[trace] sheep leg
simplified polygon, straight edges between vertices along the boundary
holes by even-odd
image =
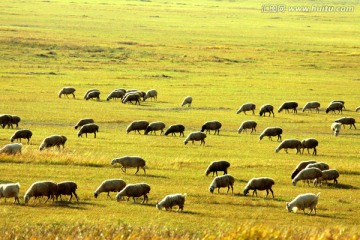
[[[137,166],[137,169],[135,173],[136,175],[139,170],[139,166]]]
[[[76,193],[74,191],[73,193],[76,198],[77,202],[78,202],[79,199]]]
[[[72,193],[70,193],[70,197],[68,201],[71,202],[72,197]]]
[[[314,148],[313,155],[317,155],[317,151],[315,146]]]
[[[269,192],[269,191],[270,190],[266,189],[267,194],[266,197],[267,199]]]
[[[94,133],[94,138],[96,138],[96,130]]]
[[[272,189],[271,188],[269,189],[271,192],[274,200],[274,194]]]
[[[125,167],[121,167],[121,169],[125,174],[126,172],[126,168]]]
[[[308,154],[311,154],[309,152],[309,148],[307,148]]]

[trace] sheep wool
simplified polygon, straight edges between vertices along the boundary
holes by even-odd
[[[121,166],[122,171],[126,173],[126,168],[137,168],[136,172],[135,173],[136,175],[140,168],[144,169],[143,170],[145,175],[146,175],[146,172],[145,167],[146,163],[144,159],[140,157],[136,156],[123,156],[125,157],[116,158],[111,161],[111,165],[114,165],[115,163],[119,163]]]
[[[94,193],[94,197],[96,198],[100,195],[99,194],[103,192],[107,192],[107,196],[110,198],[111,198],[109,194],[111,193],[109,192],[118,192],[122,190],[126,185],[126,183],[124,180],[120,179],[111,179],[107,180],[104,180],[95,191]]]
[[[302,145],[300,140],[295,139],[286,139],[282,141],[276,149],[275,152],[277,153],[282,149],[284,149],[286,153],[288,153],[287,149],[296,149],[296,154],[300,153],[301,155],[301,151],[300,150]]]
[[[286,207],[289,213],[290,212],[296,212],[298,209],[303,210],[303,211],[305,215],[305,210],[306,208],[310,208],[309,215],[314,209],[314,214],[316,214],[316,208],[318,203],[318,199],[320,194],[320,192],[316,195],[312,193],[301,194],[296,197],[295,199],[288,203],[286,203]]]
[[[242,122],[242,123],[239,128],[238,131],[239,134],[243,131],[247,132],[247,129],[251,129],[251,134],[254,130],[256,133],[256,128],[257,124],[256,122],[252,120],[250,120],[246,121]]]
[[[87,118],[79,120],[79,122],[75,125],[75,129],[76,129],[83,126],[83,125],[91,123],[94,123],[94,120],[91,118]]]
[[[312,109],[315,109],[317,113],[319,113],[320,103],[315,101],[311,102],[307,102],[303,108],[302,107],[302,112],[306,112],[304,111],[307,110],[311,112]]]
[[[8,144],[1,148],[0,150],[0,154],[5,154],[12,155],[10,154],[14,155],[18,153],[21,154],[22,148],[22,144],[20,143],[11,143],[13,144]]]
[[[20,140],[20,143],[22,138],[29,140],[27,141],[28,145],[31,137],[32,137],[32,133],[31,131],[27,129],[22,129],[24,130],[19,130],[14,133],[10,139],[11,142],[14,142],[16,140]]]
[[[177,125],[172,125],[166,130],[165,135],[166,136],[170,134],[172,134],[172,136],[176,135],[176,133],[179,133],[179,136],[184,136],[185,126],[181,124],[175,124]]]
[[[212,121],[205,122],[201,129],[201,132],[204,132],[205,131],[210,133],[211,130],[214,130],[214,136],[217,133],[219,136],[220,127],[221,129],[222,125],[219,121],[214,120]]]
[[[211,173],[213,173],[213,177],[215,173],[216,175],[217,177],[218,175],[217,171],[223,171],[225,176],[226,173],[227,175],[227,170],[230,166],[230,164],[229,162],[224,160],[219,160],[221,161],[215,161],[211,162],[209,166],[207,168],[205,174],[207,176]]]
[[[252,111],[253,115],[255,114],[255,111],[254,111],[256,107],[256,105],[252,103],[246,103],[244,104],[238,109],[236,113],[238,114],[242,112],[244,112],[245,116],[246,115],[246,111]]]
[[[143,196],[144,196],[144,198],[142,202],[143,203],[148,201],[148,196],[146,195],[150,192],[151,188],[148,184],[144,183],[139,183],[135,184],[129,184],[116,195],[116,200],[119,201],[120,201],[121,197],[127,197],[127,202],[131,196],[132,197],[134,202],[135,202],[135,198],[137,198]]]
[[[295,169],[291,175],[291,179],[295,179],[294,178],[299,172],[307,167],[307,165],[314,163],[316,163],[316,161],[312,160],[308,160],[310,161],[303,161],[298,164]]]
[[[9,183],[5,184],[0,184],[0,198],[4,197],[5,199],[5,204],[7,198],[11,198],[14,197],[14,205],[17,201],[18,204],[20,204],[19,197],[18,198],[19,193],[20,185],[19,183]]]
[[[181,105],[181,107],[182,107],[186,105],[188,105],[188,107],[190,107],[192,103],[192,99],[193,100],[191,96],[187,96],[187,98],[186,96]]]
[[[32,184],[26,192],[24,196],[25,203],[29,203],[28,202],[31,197],[37,197],[46,196],[47,198],[45,202],[45,203],[50,199],[54,200],[52,201],[54,202],[56,194],[57,194],[57,185],[55,182],[49,181],[39,181],[41,182],[36,182]]]
[[[275,183],[275,181],[271,178],[265,177],[261,177],[259,178],[252,178],[247,184],[244,189],[244,195],[247,195],[250,190],[253,190],[253,192],[252,196],[254,196],[254,192],[255,193],[257,197],[257,190],[263,191],[261,190],[266,190],[267,194],[266,193],[266,198],[268,197],[269,191],[272,193],[273,198],[274,198],[274,194],[272,188],[272,187]]]
[[[178,211],[183,211],[185,200],[187,194],[185,193],[183,194],[173,194],[165,196],[160,202],[156,203],[156,208],[160,210],[164,208],[165,208],[166,211],[171,210],[173,206],[178,206]]]
[[[306,168],[302,170],[301,170],[294,178],[292,182],[293,186],[296,186],[296,183],[301,180],[307,181],[308,180],[309,180],[308,183],[309,184],[309,181],[316,179],[320,178],[322,175],[322,171],[317,168]]]
[[[282,128],[278,127],[270,127],[266,128],[261,134],[260,133],[259,140],[262,140],[266,135],[272,142],[272,137],[274,136],[278,136],[277,141],[281,141],[282,139],[281,135],[283,132]]]
[[[190,140],[194,145],[194,141],[201,141],[200,145],[204,144],[205,146],[205,142],[206,134],[202,132],[194,132],[190,133],[184,141],[185,146]]]
[[[226,175],[215,177],[210,185],[209,189],[212,194],[217,187],[219,193],[220,188],[228,188],[227,192],[228,194],[230,187],[232,191],[233,194],[233,187],[235,180],[233,176],[229,174]]]
[[[338,136],[341,129],[341,123],[334,122],[333,124],[332,122],[331,129],[333,132],[334,136]]]
[[[68,201],[71,202],[72,196],[74,195],[77,201],[77,203],[79,199],[76,193],[77,188],[77,184],[75,182],[69,181],[65,181],[57,184],[56,200],[60,196],[61,199],[61,195],[70,195],[70,197]]]

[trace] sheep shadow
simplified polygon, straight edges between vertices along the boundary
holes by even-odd
[[[325,186],[328,188],[341,189],[358,189],[360,188],[351,185],[338,183],[338,184],[331,183],[327,183]],[[324,185],[321,187],[324,188]]]

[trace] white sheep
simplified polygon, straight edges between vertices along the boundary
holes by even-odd
[[[41,151],[45,149],[46,148],[54,147],[57,146],[59,150],[61,145],[62,145],[64,149],[65,142],[66,144],[67,138],[65,136],[61,135],[51,135],[53,136],[46,137],[40,145],[39,150]]]
[[[122,103],[124,103],[124,104],[128,102],[134,103],[132,102],[135,101],[135,106],[136,104],[140,105],[140,101],[141,97],[140,93],[136,92],[132,92],[125,94],[123,98]]]
[[[191,96],[186,96],[181,105],[182,107],[186,105],[187,103],[188,107],[190,107],[192,103],[192,99],[193,100]]]
[[[136,134],[136,130],[141,135],[140,130],[144,130],[144,132],[149,124],[149,122],[145,120],[140,120],[138,121],[134,121],[131,123],[130,124],[127,128],[126,133],[127,131],[127,134],[132,131],[135,131]]]
[[[94,193],[94,197],[97,198],[101,192],[107,192],[107,196],[111,199],[110,192],[118,192],[122,190],[126,185],[126,183],[124,180],[120,179],[110,179],[108,180],[104,180],[95,191]]]
[[[233,187],[235,180],[233,176],[229,174],[225,175],[215,177],[210,185],[209,189],[212,194],[217,187],[218,189],[218,194],[220,189],[220,188],[224,188],[226,187],[228,188],[227,192],[228,194],[230,187],[232,190],[232,194],[233,192]]]
[[[144,135],[148,135],[149,131],[151,134],[153,131],[156,136],[156,131],[161,131],[160,134],[160,135],[164,133],[163,129],[165,128],[165,123],[161,122],[151,122],[147,127],[144,133]]]
[[[329,165],[323,162],[314,162],[316,163],[311,163],[306,166],[305,169],[308,168],[317,168],[322,171],[324,170],[328,170],[329,169]]]
[[[329,180],[334,180],[334,184],[338,184],[337,178],[340,176],[339,172],[335,169],[327,169],[329,170],[324,170],[322,171],[322,175],[319,179],[315,179],[313,183],[315,187],[319,182],[321,186],[323,181],[327,182]]]
[[[0,184],[0,198],[4,197],[5,199],[5,204],[6,202],[6,198],[10,198],[14,197],[14,205],[17,201],[18,204],[20,204],[18,195],[19,195],[20,184],[18,183],[8,183],[4,184]]]
[[[307,167],[307,165],[314,163],[316,163],[316,161],[312,160],[308,160],[310,161],[303,161],[298,164],[295,169],[291,175],[291,179],[295,179],[294,178],[299,172]]]
[[[303,108],[302,107],[302,112],[306,112],[304,111],[307,110],[311,111],[311,109],[315,109],[317,113],[319,113],[320,103],[315,101],[313,102],[307,102]]]
[[[160,210],[164,207],[166,211],[171,210],[173,206],[179,206],[178,211],[183,211],[185,199],[187,194],[186,193],[184,194],[173,194],[165,196],[161,201],[156,203],[156,208]]]
[[[15,142],[13,141],[16,140],[20,139],[20,143],[22,138],[29,140],[27,141],[28,145],[31,137],[32,137],[32,133],[31,131],[27,129],[22,129],[24,130],[19,130],[14,133],[10,139],[11,142]]]
[[[172,125],[166,130],[165,135],[166,137],[169,134],[175,135],[176,136],[175,132],[176,133],[180,133],[179,137],[180,136],[184,136],[185,126],[181,124],[175,124],[177,125]]]
[[[0,154],[8,154],[8,155],[12,154],[14,155],[18,153],[21,154],[22,148],[22,144],[20,143],[10,143],[12,144],[7,144],[3,147],[0,150]]]
[[[65,181],[57,184],[56,200],[60,195],[60,199],[61,199],[61,195],[70,195],[70,197],[68,201],[71,202],[71,201],[73,194],[78,202],[79,199],[76,193],[77,188],[77,184],[75,182],[69,181]]]
[[[111,165],[117,163],[121,164],[121,170],[126,173],[126,168],[131,168],[136,167],[137,169],[135,173],[136,175],[139,170],[139,168],[142,168],[144,171],[145,176],[146,174],[145,167],[146,163],[144,159],[140,157],[136,156],[123,156],[125,157],[117,158],[116,158],[111,161]]]
[[[293,186],[296,186],[296,183],[301,180],[306,181],[308,181],[308,185],[309,183],[309,181],[316,179],[320,178],[322,175],[322,171],[317,168],[306,168],[302,170],[294,177],[294,178],[292,182]]]
[[[142,202],[143,203],[148,201],[148,196],[146,195],[150,192],[151,188],[148,184],[144,183],[138,183],[136,184],[129,184],[116,195],[116,200],[119,201],[120,201],[121,198],[126,196],[128,201],[130,197],[132,197],[134,202],[135,202],[135,198],[137,198],[143,196],[144,196],[144,198]]]
[[[245,116],[246,115],[246,111],[252,111],[254,116],[255,112],[256,111],[254,111],[256,107],[256,105],[252,103],[246,103],[244,104],[238,109],[236,113],[238,114],[242,112],[244,112]]]
[[[261,139],[266,136],[270,138],[268,139],[272,141],[272,137],[274,136],[278,136],[277,141],[281,141],[282,139],[281,135],[283,132],[282,128],[278,127],[270,127],[266,128],[261,134],[260,133],[259,140],[263,140]]]
[[[289,213],[290,212],[294,211],[295,213],[297,210],[298,209],[303,210],[303,211],[305,215],[305,210],[306,208],[310,208],[310,210],[309,214],[314,210],[315,215],[316,213],[316,209],[320,192],[316,195],[312,193],[301,194],[299,195],[293,200],[289,203],[286,203],[286,207]]]
[[[351,129],[353,125],[356,130],[355,122],[356,122],[355,118],[349,117],[344,117],[339,119],[338,119],[333,122],[341,123],[343,126],[344,129],[345,127],[345,125],[350,125],[349,129],[350,128]]]
[[[45,203],[50,199],[54,200],[52,201],[54,202],[56,194],[57,194],[57,185],[55,182],[49,181],[39,181],[41,182],[36,182],[32,184],[26,192],[24,196],[25,203],[29,203],[28,202],[31,197],[37,198],[35,197],[39,197],[46,196],[47,198],[45,202]]]
[[[144,100],[144,101],[149,98],[151,99],[153,98],[156,102],[157,100],[157,91],[153,89],[152,90],[148,90],[143,98]]]
[[[251,134],[254,130],[256,133],[256,128],[257,124],[256,122],[252,120],[247,120],[249,121],[243,121],[238,130],[239,135],[242,131],[248,132],[247,131],[247,129],[251,129]]]
[[[265,117],[265,113],[269,112],[267,113],[269,113],[269,117],[270,117],[272,113],[274,118],[275,117],[274,114],[273,110],[274,108],[273,106],[269,104],[264,104],[266,105],[262,105],[259,112],[260,116],[264,115]]]
[[[299,153],[301,154],[301,151],[300,151],[302,144],[301,146],[301,141],[296,139],[286,139],[282,141],[276,149],[276,153],[277,153],[282,149],[284,149],[286,153],[288,153],[287,149],[296,149],[296,154]]]
[[[194,132],[190,133],[184,141],[185,146],[190,140],[194,145],[194,141],[201,141],[200,145],[204,144],[205,146],[205,142],[206,134],[202,132]]]
[[[122,100],[122,99],[124,96],[125,95],[125,91],[117,90],[113,90],[107,97],[107,101],[112,100],[110,99],[114,99],[114,100],[118,99],[118,98]]]
[[[207,176],[212,172],[214,177],[214,175],[215,173],[217,177],[218,175],[217,171],[223,171],[225,176],[226,173],[227,175],[227,170],[230,166],[230,163],[224,160],[219,160],[221,161],[214,161],[210,163],[205,172],[206,177]]]
[[[80,128],[80,129],[78,133],[78,137],[82,137],[83,134],[85,134],[87,139],[87,134],[90,133],[94,133],[94,138],[96,138],[96,134],[99,130],[99,126],[97,124],[93,123],[89,123],[84,125]]]
[[[332,122],[331,129],[333,132],[334,136],[338,136],[341,129],[341,123],[334,122],[333,124]]]
[[[327,108],[326,111],[327,114],[329,111],[333,111],[335,114],[335,110],[339,111],[338,112],[338,113],[342,113],[342,110],[345,108],[343,103],[339,102],[331,102]]]
[[[71,87],[65,87],[61,89],[58,94],[58,95],[60,99],[63,94],[67,96],[67,98],[69,94],[73,95],[74,100],[75,99],[75,95],[74,92],[76,91],[75,88]]]
[[[253,178],[250,180],[249,181],[245,187],[243,193],[245,195],[247,195],[250,190],[253,190],[252,197],[254,196],[254,192],[255,193],[257,197],[257,190],[266,190],[267,194],[266,195],[266,199],[269,193],[269,189],[272,194],[272,195],[274,199],[274,194],[272,188],[272,187],[275,183],[275,181],[271,178],[265,177],[261,177],[259,178]]]
[[[286,110],[284,111],[289,112],[289,109],[291,109],[295,112],[293,113],[297,113],[297,111],[298,103],[293,101],[289,102],[285,102],[279,107],[278,112],[279,114],[282,110]]]
[[[301,141],[302,146],[301,144],[301,146],[303,150],[302,152],[303,154],[306,147],[307,150],[309,155],[309,149],[313,149],[313,153],[311,154],[316,155],[317,155],[317,151],[316,148],[318,145],[318,141],[316,139],[312,138],[308,138]]]
[[[94,120],[90,118],[87,118],[79,120],[79,122],[75,125],[75,129],[78,129],[76,128],[81,127],[86,124],[93,123],[94,123]]]
[[[208,121],[204,123],[201,129],[201,132],[204,132],[205,131],[210,133],[211,130],[214,130],[214,136],[217,133],[219,136],[220,127],[221,129],[222,125],[219,121],[214,120],[212,121]]]

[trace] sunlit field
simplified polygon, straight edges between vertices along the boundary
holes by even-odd
[[[95,1],[13,1],[3,0],[0,4],[0,114],[18,115],[21,119],[18,128],[0,128],[0,147],[10,143],[10,138],[17,129],[30,129],[33,134],[29,144],[23,139],[22,155],[0,154],[0,183],[20,182],[20,204],[13,204],[13,199],[0,198],[0,239],[156,239],[167,238],[192,239],[360,239],[358,230],[360,209],[360,144],[360,124],[356,123],[357,129],[344,127],[336,138],[329,127],[336,119],[348,116],[360,121],[360,112],[354,111],[360,105],[359,96],[360,82],[359,3],[353,0],[346,3],[354,11],[342,12],[289,12],[290,6],[342,6],[337,1],[293,3],[289,1],[282,2],[286,9],[282,12],[270,11],[266,1],[184,1],[117,1],[113,0]],[[66,197],[53,203],[40,198],[25,204],[23,196],[32,183],[43,180],[61,182],[67,180],[77,182],[79,201],[66,202]],[[316,187],[299,182],[293,187],[290,176],[298,163],[306,160],[324,162],[341,173],[336,186],[331,182]],[[109,199],[104,192],[94,199],[94,192],[104,179],[122,178],[127,184],[144,182],[150,185],[149,202],[142,204],[142,199],[116,202],[114,192]],[[282,139],[294,138],[298,139],[315,138],[319,141],[316,157],[306,152],[297,155],[295,149],[274,153],[278,144],[276,138],[259,140],[260,133],[266,128],[275,126],[283,128]],[[168,126],[179,123],[185,125],[185,136],[144,135],[133,132],[126,133],[127,126],[134,120],[163,121]],[[213,175],[205,176],[205,170],[211,161],[225,160],[231,163],[228,173],[235,177],[234,192],[226,194],[226,187],[210,194],[209,187]],[[145,92],[154,88],[158,93],[157,100],[142,101],[140,105],[122,104],[120,100],[106,100],[108,93],[117,88],[134,89]],[[299,194],[321,192],[316,215],[288,212],[285,205]],[[258,191],[258,197],[242,194],[247,181],[255,177],[272,177],[275,181],[274,189],[275,198],[265,198],[266,191]],[[199,142],[183,144],[189,132],[199,131],[204,122],[217,119],[223,124],[219,135],[207,134],[205,146]],[[157,210],[155,204],[165,196],[174,193],[187,193],[184,212]],[[118,165],[110,165],[112,158],[127,156],[140,156],[146,160],[146,174],[133,168],[124,173]],[[74,127],[81,118],[93,118],[100,128],[96,138],[91,134],[79,138]],[[64,148],[38,151],[43,138],[57,133],[68,137]],[[324,111],[332,100],[345,100],[345,109],[342,114]],[[239,127],[244,120],[257,121],[256,133],[237,133]],[[296,101],[299,105],[297,114],[277,111],[281,104],[287,101]],[[259,110],[262,104],[273,104],[275,117],[259,117]],[[250,112],[236,114],[237,109],[247,101],[256,104],[255,115]],[[320,113],[301,110],[308,101],[321,102]],[[100,90],[100,101],[83,99],[85,92],[92,88]],[[58,96],[58,92],[65,86],[74,86],[76,97]],[[193,96],[191,107],[180,105],[186,96]]]

